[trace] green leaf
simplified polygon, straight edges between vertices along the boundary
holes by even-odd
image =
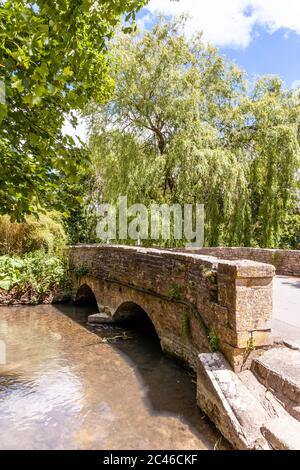
[[[0,124],[1,124],[3,120],[7,117],[7,106],[4,104],[0,103]]]
[[[24,90],[24,88],[23,84],[22,79],[16,79],[18,80],[14,80],[11,86],[12,88],[17,89],[21,94]]]
[[[15,220],[23,220],[25,215],[47,207],[53,207],[66,213],[77,202],[65,191],[69,186],[71,174],[78,181],[79,166],[87,164],[86,157],[80,157],[76,142],[63,140],[62,128],[65,116],[73,110],[82,110],[93,100],[106,101],[114,89],[109,69],[108,40],[112,36],[122,16],[138,10],[145,2],[136,0],[123,0],[119,2],[106,2],[98,9],[94,8],[94,0],[84,0],[79,7],[74,7],[74,2],[37,2],[14,0],[1,2],[0,27],[1,32],[0,51],[0,64],[1,78],[7,85],[7,103],[0,103],[0,214],[8,214]],[[67,172],[67,165],[72,169]]]
[[[0,280],[0,289],[2,289],[6,291],[9,291],[12,286],[11,281],[9,280]]]
[[[73,69],[72,71],[70,67],[71,66],[66,66],[68,67],[65,67],[63,71],[63,75],[66,77],[70,77],[74,75]]]

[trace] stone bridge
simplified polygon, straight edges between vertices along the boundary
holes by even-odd
[[[139,307],[146,312],[153,324],[160,339],[163,350],[182,359],[195,369],[199,352],[209,352],[214,346],[219,348],[236,371],[241,370],[250,350],[271,345],[270,322],[272,311],[272,280],[275,273],[273,266],[249,261],[224,261],[213,257],[189,253],[181,253],[152,249],[111,246],[79,246],[71,248],[72,262],[77,273],[81,274],[75,282],[77,300],[83,299],[92,291],[96,298],[99,310],[105,321],[118,321],[136,314]]]
[[[235,447],[243,449],[270,448],[295,448],[295,438],[300,446],[300,432],[296,409],[300,404],[300,384],[294,395],[295,401],[288,399],[282,402],[282,386],[278,392],[268,380],[271,375],[269,365],[262,360],[268,354],[296,353],[278,341],[275,347],[271,329],[272,305],[272,285],[276,264],[267,264],[248,259],[237,259],[237,254],[231,256],[232,260],[227,260],[215,249],[213,254],[192,250],[180,251],[106,245],[77,245],[69,248],[71,271],[73,275],[74,299],[78,302],[96,298],[99,312],[95,320],[101,322],[119,322],[146,313],[155,327],[163,351],[183,361],[197,372],[197,398],[199,406],[204,410],[225,436]],[[261,398],[267,389],[272,389],[272,407]],[[292,438],[280,435],[287,424],[287,419],[289,427],[294,430]],[[274,382],[279,372],[273,370]],[[272,255],[272,260],[279,260]],[[280,417],[280,424],[275,421]]]

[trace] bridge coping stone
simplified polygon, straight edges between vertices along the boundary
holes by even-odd
[[[205,247],[203,248],[190,248],[179,250],[183,252],[190,252],[196,254],[215,256],[220,259],[232,260],[243,259],[265,263],[273,265],[276,269],[276,275],[293,276],[300,277],[300,250],[276,249],[244,247]]]

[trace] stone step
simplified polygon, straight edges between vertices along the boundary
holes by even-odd
[[[258,380],[255,376],[249,369],[238,374],[241,380],[250,392],[261,404],[271,419],[281,417],[288,417],[289,415],[285,409],[271,392],[262,384]]]
[[[261,432],[270,445],[275,450],[300,450],[300,423],[294,419],[280,403],[270,390],[269,390],[259,382],[251,371],[247,370],[239,374],[241,380],[262,405],[267,412],[270,418],[261,428]]]
[[[268,441],[274,450],[300,450],[300,423],[289,416],[285,418],[281,417],[272,420],[267,423],[262,428],[262,433]]]
[[[300,396],[300,352],[289,348],[276,348],[266,352],[254,360],[253,360],[251,368],[252,371],[258,379],[267,389],[272,391],[289,412],[294,415],[299,414]],[[293,408],[296,412],[293,414]]]
[[[197,376],[197,402],[199,407],[207,414],[227,440],[237,449],[243,450],[248,449],[268,449],[270,448],[268,443],[261,433],[261,427],[270,419],[269,415],[257,398],[251,394],[247,387],[233,371],[221,353],[215,353],[213,354],[200,354],[199,358]]]
[[[237,449],[292,450],[300,450],[300,423],[293,418],[270,391],[260,383],[251,371],[245,371],[239,374],[234,373],[221,353],[200,354],[198,363],[197,386],[197,402],[200,408],[207,414],[227,440]]]

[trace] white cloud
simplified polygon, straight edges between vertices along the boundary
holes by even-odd
[[[292,89],[295,90],[299,89],[300,87],[300,80],[295,80],[292,84]]]
[[[152,15],[151,14],[147,14],[145,15],[144,15],[140,18],[137,21],[137,25],[139,29],[139,30],[144,31],[145,27],[146,29],[147,24],[151,23],[152,17]]]
[[[300,35],[300,0],[176,0],[150,0],[150,3],[145,7],[152,13],[161,12],[164,14],[174,16],[183,13],[190,13],[191,19],[188,24],[188,28],[187,33],[192,33],[196,31],[203,31],[205,39],[219,46],[228,46],[245,48],[249,45],[254,34],[254,30],[255,26],[262,26],[271,33],[283,28],[294,32]]]

